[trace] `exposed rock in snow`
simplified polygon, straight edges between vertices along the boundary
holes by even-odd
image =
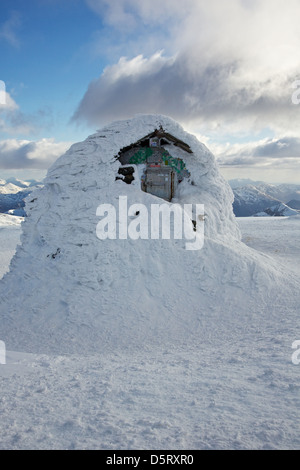
[[[288,217],[291,216],[296,216],[300,213],[296,210],[292,209],[286,205],[282,203],[278,203],[268,208],[263,211],[256,214],[255,215],[256,217],[267,216],[277,216],[275,217],[284,216]]]
[[[140,115],[131,120],[115,122],[70,148],[49,170],[43,187],[30,194],[26,206],[27,218],[23,224],[22,243],[12,261],[11,270],[4,278],[0,291],[2,301],[1,336],[8,348],[31,352],[77,353],[130,348],[159,344],[177,344],[199,339],[203,318],[208,315],[216,317],[216,323],[234,318],[232,311],[237,315],[260,311],[261,305],[271,299],[280,308],[280,288],[289,289],[285,272],[270,259],[247,247],[240,240],[240,233],[232,210],[233,192],[219,172],[213,156],[207,148],[175,122],[167,117],[154,115],[146,116]],[[172,156],[183,159],[190,176],[179,184],[173,202],[180,204],[205,204],[205,237],[203,249],[196,251],[185,250],[185,240],[115,239],[99,240],[96,235],[96,228],[100,218],[96,216],[97,206],[105,203],[118,205],[119,195],[128,197],[128,206],[141,202],[150,212],[151,205],[166,202],[150,194],[143,192],[138,179],[132,185],[116,179],[120,163],[116,157],[120,150],[139,140],[161,126],[167,132],[181,140],[191,148],[191,154],[172,144],[168,148]]]
[[[299,200],[295,200],[295,199],[288,201],[286,205],[292,209],[294,209],[300,211],[300,197],[299,195]]]

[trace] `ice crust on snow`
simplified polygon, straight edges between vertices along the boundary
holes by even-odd
[[[4,277],[0,290],[2,300],[1,339],[5,340],[8,349],[39,353],[90,353],[110,350],[146,347],[151,344],[186,343],[197,339],[205,315],[213,315],[226,321],[228,316],[245,314],[250,311],[259,312],[262,303],[272,298],[280,300],[280,288],[289,289],[287,282],[284,286],[285,273],[269,258],[256,252],[242,243],[239,229],[232,211],[233,192],[219,172],[214,157],[206,147],[174,121],[164,116],[156,115],[139,115],[132,119],[112,123],[80,143],[74,145],[49,168],[43,187],[31,193],[26,202],[27,219],[23,222],[21,243],[12,261],[10,272]],[[128,204],[142,203],[148,206],[161,200],[152,195],[142,192],[138,184],[127,185],[115,179],[120,163],[115,157],[121,149],[134,143],[160,127],[189,145],[194,153],[188,154],[173,145],[170,154],[184,159],[192,180],[181,182],[173,202],[201,204],[205,205],[205,238],[203,250],[187,252],[183,240],[99,240],[96,235],[97,218],[96,209],[102,203],[116,204],[120,195],[128,197]]]

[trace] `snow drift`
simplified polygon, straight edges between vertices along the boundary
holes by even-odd
[[[24,222],[21,243],[12,261],[10,272],[4,277],[1,287],[1,319],[0,336],[9,349],[31,352],[84,353],[167,344],[182,344],[212,335],[213,331],[205,331],[205,318],[214,316],[216,323],[225,322],[232,329],[236,317],[261,312],[270,299],[279,307],[281,289],[289,289],[285,271],[269,258],[250,249],[241,242],[239,230],[232,211],[233,193],[219,172],[214,158],[207,148],[175,122],[165,116],[149,115],[113,123],[81,142],[74,145],[50,168],[43,187],[31,193],[26,202],[27,218]],[[131,186],[115,179],[120,163],[116,157],[121,149],[132,144],[160,127],[189,145],[193,153],[183,156],[191,177],[179,184],[173,202],[205,205],[205,242],[201,251],[186,251],[183,240],[99,240],[96,235],[96,227],[99,220],[95,212],[100,204],[116,202],[120,195],[127,196],[129,204],[142,203],[147,207],[158,202],[158,198],[142,191],[138,180]],[[178,157],[181,150],[174,146],[171,151]]]

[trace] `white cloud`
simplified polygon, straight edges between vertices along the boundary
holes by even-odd
[[[19,107],[15,101],[8,92],[4,89],[3,91],[4,95],[4,99],[0,101],[0,113],[5,112],[9,112],[16,111],[20,108]]]
[[[114,65],[106,67],[104,71],[102,76],[104,81],[105,81],[109,84],[113,84],[121,80],[128,78],[136,81],[148,75],[153,73],[153,69],[157,73],[165,66],[166,62],[173,63],[173,59],[166,60],[162,55],[162,51],[159,51],[152,56],[148,59],[144,58],[142,54],[137,56],[130,60],[125,57],[121,57],[118,63]]]
[[[237,61],[254,66],[253,78],[257,69],[267,72],[271,66],[273,71],[294,65],[297,56],[300,34],[298,26],[298,15],[300,11],[299,0],[289,0],[288,7],[285,0],[217,0],[170,0],[115,0],[85,0],[90,8],[101,16],[102,20],[112,26],[127,31],[127,35],[145,33],[145,42],[156,29],[163,29],[170,37],[175,48],[168,52],[180,51],[189,56],[197,67],[205,67],[213,62],[220,64]],[[165,45],[160,46],[166,49]]]
[[[13,98],[10,93],[5,91],[5,104],[0,105],[0,131],[3,140],[0,140],[0,169],[9,170],[17,169],[44,170],[48,169],[51,164],[71,146],[71,142],[56,142],[54,138],[42,138],[33,140],[31,136],[35,136],[45,127],[50,128],[52,123],[52,110],[47,108],[38,110],[34,114],[30,115],[23,113],[19,106]],[[30,138],[9,138],[11,135],[16,136],[30,136]]]
[[[185,124],[201,127],[201,133],[223,134],[256,131],[268,127],[276,133],[298,133],[299,108],[291,103],[292,90],[291,85],[297,77],[299,66],[300,31],[298,25],[300,6],[299,0],[290,0],[287,8],[285,0],[229,0],[225,2],[218,0],[187,0],[183,2],[179,0],[118,0],[114,2],[106,0],[86,0],[89,6],[101,16],[103,20],[121,32],[123,44],[135,34],[140,53],[133,56],[122,57],[118,62],[106,68],[101,76],[91,83],[75,114],[74,119],[81,119],[98,126],[109,120],[131,116],[136,113],[155,112],[169,115]],[[143,52],[156,34],[161,38],[160,31],[164,31],[163,53],[156,50],[146,56]]]
[[[20,46],[20,42],[18,37],[17,32],[21,24],[21,20],[19,12],[15,11],[13,11],[9,19],[5,21],[1,26],[0,24],[0,41],[1,39],[7,42],[14,47],[18,48]]]
[[[137,113],[159,113],[171,116],[180,122],[190,131],[205,137],[201,138],[217,156],[224,167],[257,169],[261,171],[272,166],[278,169],[290,168],[289,176],[299,171],[300,133],[299,127],[300,107],[292,104],[293,84],[300,76],[300,31],[298,23],[300,12],[300,0],[233,0],[187,0],[183,2],[179,0],[119,0],[112,2],[108,0],[86,0],[88,4],[112,30],[116,40],[109,36],[116,50],[118,44],[123,56],[105,69],[101,75],[90,84],[72,119],[85,122],[98,127],[108,121],[129,117]],[[249,136],[249,143],[233,143],[246,141],[245,136]],[[258,135],[269,136],[259,140]],[[228,145],[221,144],[228,138]]]
[[[151,24],[156,23],[168,26],[172,20],[180,20],[190,15],[196,5],[200,0],[187,0],[183,2],[179,0],[164,0],[164,3],[159,0],[116,0],[113,2],[110,0],[86,0],[86,2],[91,9],[101,16],[105,21],[114,26],[123,27],[128,26],[128,21],[130,21],[130,25],[147,24]]]
[[[36,141],[9,139],[0,141],[0,169],[46,169],[61,155],[70,147],[71,143],[69,142],[55,142],[54,138],[45,139],[46,138]]]
[[[0,104],[0,132],[5,138],[7,135],[22,136],[36,135],[40,130],[46,127],[49,129],[52,124],[52,111],[49,107],[42,108],[31,114],[24,113],[16,102],[12,97],[10,93],[6,91],[5,94],[5,103]]]
[[[32,121],[32,117],[27,116],[22,113],[18,105],[12,97],[11,94],[6,91],[5,94],[5,102],[0,105],[0,132],[4,134],[14,134],[12,135],[20,134],[27,135],[35,130],[35,126]]]

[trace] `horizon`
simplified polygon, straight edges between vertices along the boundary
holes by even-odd
[[[11,170],[13,171],[6,170],[4,171],[0,170],[0,180],[8,181],[11,180],[18,180],[22,182],[27,182],[34,181],[41,184],[47,175],[47,171],[43,170]],[[269,182],[260,179],[256,180],[249,178],[226,178],[222,173],[221,169],[219,169],[221,173],[224,178],[229,184],[237,181],[244,182],[248,182],[244,185],[259,184],[267,184],[276,186],[283,185],[291,185],[300,186],[300,182],[298,183],[293,183],[285,181],[274,182],[274,181]]]

